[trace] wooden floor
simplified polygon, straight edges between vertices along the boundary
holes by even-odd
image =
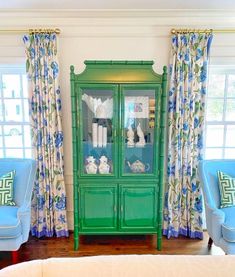
[[[207,247],[208,237],[207,233],[204,233],[204,240],[198,240],[181,237],[182,238],[175,238],[167,239],[163,237],[162,251],[156,250],[156,236],[147,235],[131,236],[81,236],[80,241],[80,247],[78,251],[73,251],[73,234],[71,233],[69,238],[44,238],[38,239],[34,237],[30,237],[28,242],[21,246],[21,247],[18,251],[18,262],[20,262],[37,259],[42,259],[52,257],[77,257],[84,256],[107,255],[136,254],[168,254],[170,255],[174,254],[185,255],[224,255],[223,251],[213,245],[210,251]],[[0,252],[0,269],[13,263],[11,252]]]

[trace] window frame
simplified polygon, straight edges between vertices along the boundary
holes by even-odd
[[[5,158],[10,158],[15,156],[7,155],[7,149],[12,150],[22,150],[22,158],[33,158],[33,153],[32,140],[31,143],[31,147],[26,146],[25,133],[25,126],[30,126],[30,118],[27,122],[26,113],[26,106],[25,101],[28,101],[29,98],[25,96],[24,92],[23,81],[24,76],[26,76],[26,70],[24,64],[17,64],[11,65],[5,64],[1,64],[0,67],[0,105],[2,108],[2,120],[0,120],[0,136],[2,136],[2,145],[0,145],[0,157]],[[2,75],[20,75],[20,95],[15,97],[5,97],[3,91],[3,82]],[[20,108],[22,109],[22,121],[7,121],[5,112],[4,103],[5,100],[11,100],[14,99],[19,100],[20,104]],[[4,126],[20,126],[21,130],[22,138],[22,145],[18,146],[10,147],[12,146],[6,146],[6,141],[4,131]],[[31,155],[28,155],[28,150],[31,150]],[[20,157],[17,154],[15,157]]]
[[[234,126],[235,128],[235,119],[234,117],[234,121],[229,120],[226,120],[227,105],[228,100],[235,100],[235,94],[234,97],[228,96],[228,76],[231,75],[235,75],[235,66],[233,65],[210,65],[209,68],[209,73],[208,75],[210,79],[210,75],[215,74],[225,74],[224,92],[224,96],[223,97],[219,96],[214,96],[209,95],[209,91],[210,89],[209,84],[208,82],[206,99],[205,114],[204,135],[204,155],[205,159],[217,159],[215,158],[208,158],[206,154],[206,150],[211,149],[217,150],[220,149],[222,150],[222,157],[218,158],[219,159],[231,159],[225,157],[225,151],[228,149],[234,149],[235,151],[235,145],[233,146],[226,146],[226,137],[228,128],[228,124],[230,126]],[[209,146],[209,148],[206,144],[207,140],[206,141],[207,136],[208,126],[217,126],[221,124],[224,128],[223,133],[223,142],[222,146]],[[208,99],[223,100],[223,108],[222,119],[221,121],[217,120],[207,120],[207,113]],[[235,160],[235,156],[234,154],[234,158]]]

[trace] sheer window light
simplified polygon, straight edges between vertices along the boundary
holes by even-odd
[[[27,79],[25,70],[25,66],[8,66],[0,65],[0,158],[6,158],[10,157],[21,158],[32,158],[32,151],[30,130],[29,115],[28,95],[27,86]]]
[[[205,141],[205,159],[235,159],[235,67],[227,66],[211,66],[209,73],[209,80],[207,98],[206,104]]]

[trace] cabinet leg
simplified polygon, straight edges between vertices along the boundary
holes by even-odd
[[[162,248],[162,236],[161,235],[157,235],[157,248],[160,252]]]
[[[79,246],[79,236],[75,238],[74,239],[74,250],[78,250]]]

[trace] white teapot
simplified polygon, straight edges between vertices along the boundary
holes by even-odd
[[[86,158],[87,164],[85,167],[87,174],[96,174],[97,172],[97,166],[95,162],[95,158],[92,156],[88,156],[87,160]]]
[[[140,161],[141,160],[137,160],[131,164],[130,163],[128,160],[127,163],[129,167],[133,173],[143,173],[147,172],[150,168],[150,165],[149,164],[145,164]]]
[[[108,161],[107,157],[103,155],[99,160],[100,160],[99,168],[97,169],[99,169],[99,173],[102,174],[109,174],[110,172],[110,165],[106,162]]]

